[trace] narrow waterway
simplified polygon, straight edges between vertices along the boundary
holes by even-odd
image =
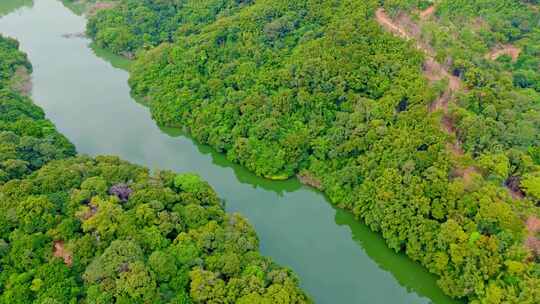
[[[260,237],[262,253],[293,269],[301,279],[303,288],[319,303],[337,304],[346,303],[453,303],[435,284],[436,279],[404,256],[388,250],[380,236],[371,232],[346,212],[334,209],[321,194],[300,184],[295,180],[280,182],[264,180],[227,161],[224,156],[197,144],[177,130],[160,129],[151,118],[148,109],[132,100],[127,82],[128,72],[119,68],[119,62],[91,49],[89,40],[68,34],[84,32],[85,19],[73,13],[56,0],[35,0],[33,5],[21,7],[0,19],[0,33],[18,39],[33,65],[33,97],[57,126],[76,146],[79,152],[91,155],[112,154],[148,167],[170,169],[180,172],[196,172],[209,182],[226,202],[227,211],[243,213],[255,227]],[[18,3],[27,4],[28,0],[1,0],[4,6],[11,9]]]

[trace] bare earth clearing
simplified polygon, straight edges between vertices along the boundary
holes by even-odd
[[[32,90],[32,86],[31,77],[29,72],[26,68],[21,66],[16,70],[13,78],[11,82],[11,85],[12,89],[18,92],[23,95],[28,96],[29,96]]]
[[[87,13],[89,16],[94,15],[100,10],[109,9],[114,8],[117,4],[113,2],[96,2],[95,4],[88,9]]]
[[[431,17],[436,11],[436,10],[435,6],[432,5],[423,11],[419,14],[421,19],[424,20],[425,20]]]
[[[536,217],[532,216],[527,220],[526,225],[528,231],[528,235],[525,242],[526,246],[535,254],[539,256],[540,256],[540,219]]]
[[[63,241],[56,241],[54,242],[53,251],[53,255],[56,257],[63,259],[64,263],[69,266],[71,266],[73,262],[72,254],[65,249]]]
[[[485,58],[491,60],[495,60],[501,56],[506,55],[512,58],[512,61],[516,62],[521,52],[521,49],[515,46],[508,44],[504,45],[501,45],[496,47],[487,54],[486,53]]]

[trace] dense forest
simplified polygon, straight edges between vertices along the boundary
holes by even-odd
[[[124,2],[114,10],[107,10],[106,14],[101,13],[90,19],[88,26],[88,34],[95,39],[98,46],[110,50],[115,53],[131,56],[138,50],[151,48],[165,42],[171,42],[177,33],[187,34],[196,32],[205,25],[211,23],[220,17],[231,15],[244,6],[252,2],[252,0],[215,0],[193,1],[176,1],[130,0]],[[110,6],[117,6],[114,0]]]
[[[30,73],[31,66],[15,40],[0,37],[0,304],[31,303],[49,304],[58,303],[250,303],[311,303],[310,299],[299,289],[297,277],[289,270],[279,266],[260,254],[257,235],[251,225],[240,215],[226,213],[222,202],[210,186],[195,174],[177,174],[167,171],[151,172],[147,169],[110,156],[92,157],[76,155],[73,145],[45,118],[42,110],[16,89],[17,72],[22,69]]]
[[[540,150],[539,145],[540,111],[540,11],[535,1],[504,0],[434,1],[402,0],[289,1],[271,0],[248,1],[186,0],[122,1],[89,17],[88,34],[101,46],[120,54],[136,54],[129,81],[135,95],[144,98],[158,124],[185,128],[195,139],[211,146],[257,174],[272,179],[284,179],[297,175],[302,181],[323,191],[333,203],[352,212],[373,230],[381,233],[390,248],[403,252],[440,277],[439,284],[448,295],[475,303],[537,303],[540,298]],[[134,22],[143,13],[148,24]],[[387,31],[394,26],[400,36]]]

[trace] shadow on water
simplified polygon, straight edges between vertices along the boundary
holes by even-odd
[[[159,129],[164,133],[175,138],[186,138],[190,140],[194,146],[196,146],[199,152],[204,155],[210,155],[213,164],[223,168],[229,168],[233,170],[235,175],[240,183],[250,185],[254,188],[261,188],[265,190],[274,192],[281,196],[288,192],[292,192],[300,189],[302,185],[296,178],[280,181],[274,181],[257,176],[242,166],[228,160],[225,154],[217,151],[210,146],[201,144],[192,138],[184,131],[178,128],[163,127],[159,125]]]
[[[219,152],[207,145],[201,144],[195,140],[185,131],[179,128],[168,127],[157,125],[161,132],[172,138],[179,138],[188,139],[197,149],[201,154],[211,156],[213,164],[223,168],[228,168],[233,170],[236,177],[242,184],[250,185],[254,188],[261,188],[265,190],[274,192],[281,196],[287,192],[292,192],[301,188],[302,184],[296,179],[290,179],[282,181],[274,181],[255,175],[244,167],[228,160],[225,154]],[[115,54],[107,50],[98,47],[92,42],[90,46],[96,56],[111,64],[111,66],[128,71],[133,61],[126,58]],[[149,106],[142,98],[131,94],[132,99],[139,104],[145,107],[150,111]]]
[[[115,54],[107,50],[100,48],[93,43],[90,43],[90,47],[96,56],[111,64],[114,68],[122,69],[128,71],[132,63],[132,61],[124,57]]]

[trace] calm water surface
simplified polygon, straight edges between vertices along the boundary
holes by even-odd
[[[454,303],[436,287],[435,278],[405,257],[388,250],[379,236],[371,232],[346,212],[334,209],[321,194],[300,184],[295,180],[280,182],[264,180],[227,161],[224,156],[196,143],[176,130],[160,129],[151,118],[148,109],[132,100],[127,82],[128,72],[117,67],[123,62],[113,60],[102,51],[96,52],[89,47],[89,40],[82,38],[64,38],[65,34],[84,32],[85,19],[73,13],[56,0],[35,0],[32,7],[29,0],[0,0],[0,16],[18,5],[25,5],[0,19],[0,32],[18,39],[33,65],[33,97],[57,126],[76,146],[79,152],[91,155],[114,154],[132,162],[154,168],[171,169],[180,172],[196,172],[209,182],[225,200],[228,211],[239,212],[246,216],[255,227],[260,237],[262,253],[291,268],[301,277],[302,285],[317,303],[339,304],[344,303],[394,304],[399,303]]]

